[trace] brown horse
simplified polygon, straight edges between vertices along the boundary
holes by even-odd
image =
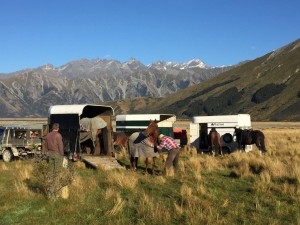
[[[134,132],[113,132],[113,141],[114,139],[113,144],[114,148],[117,150],[127,149],[128,145],[128,140],[129,136]]]
[[[209,143],[212,156],[213,155],[215,155],[216,151],[216,146],[218,149],[218,154],[223,155],[222,150],[220,135],[217,131],[216,128],[212,128],[208,136],[209,138]]]
[[[145,162],[146,166],[145,171],[147,174],[148,165],[149,161],[148,158],[152,156],[152,172],[154,175],[156,165],[155,164],[155,160],[158,155],[158,153],[154,151],[157,145],[158,137],[158,126],[156,122],[157,121],[150,120],[150,122],[148,126],[145,131],[141,132],[135,132],[129,136],[128,143],[128,151],[130,156],[131,170],[135,171],[137,170],[138,158],[141,157],[145,158]]]
[[[245,145],[250,145],[255,144],[257,147],[262,153],[266,153],[265,141],[265,137],[262,131],[249,129],[245,129],[235,128],[235,132],[234,134],[236,137],[239,150],[242,146],[243,151],[245,151]]]

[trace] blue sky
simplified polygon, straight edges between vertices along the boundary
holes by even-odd
[[[186,62],[192,59],[199,59],[212,66],[231,65],[250,59],[254,59],[300,38],[300,0],[209,0],[205,1],[197,0],[47,0],[0,0],[0,73],[12,72],[23,69],[37,67],[48,63],[58,67],[70,61],[84,58],[91,59],[112,59],[124,62],[133,57],[146,65],[158,61]]]

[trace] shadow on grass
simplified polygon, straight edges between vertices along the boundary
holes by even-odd
[[[29,190],[34,193],[41,194],[45,196],[46,196],[46,193],[42,185],[37,182],[27,178],[27,179],[24,180],[24,182]]]

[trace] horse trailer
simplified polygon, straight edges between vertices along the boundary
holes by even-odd
[[[176,120],[176,116],[172,114],[124,114],[122,115],[117,115],[116,118],[116,132],[135,132],[145,130],[149,124],[150,119],[151,120],[156,120],[158,125],[158,132],[165,135],[169,136],[174,137],[173,129],[173,125]]]
[[[200,152],[204,152],[208,151],[209,144],[208,143],[208,134],[212,128],[216,128],[221,137],[221,141],[222,149],[224,153],[229,153],[234,151],[238,149],[238,145],[236,141],[236,137],[234,137],[234,128],[239,127],[243,129],[247,129],[251,128],[251,119],[249,114],[240,114],[236,115],[229,115],[207,116],[197,116],[193,117],[192,122],[190,125],[190,141],[191,145],[195,147]],[[252,151],[252,146],[247,144],[245,151]]]
[[[53,123],[59,123],[59,131],[63,137],[64,149],[69,158],[75,160],[83,154],[88,155],[98,156],[102,155],[105,156],[114,154],[114,150],[112,142],[112,117],[114,114],[113,108],[109,106],[88,104],[89,105],[54,105],[49,108],[48,129],[52,126]]]

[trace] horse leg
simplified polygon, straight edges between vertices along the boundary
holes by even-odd
[[[212,140],[211,147],[211,152],[212,156],[215,156],[215,146]]]
[[[131,156],[130,159],[131,171],[136,171],[137,170],[138,158],[139,157],[135,157]]]
[[[135,165],[134,166],[134,171],[137,171],[138,159],[138,157],[135,157],[134,160]]]
[[[145,167],[145,172],[143,173],[147,174],[148,170],[147,172],[148,166],[148,161],[149,163],[148,158],[149,157],[146,157],[145,161],[146,169]]]
[[[220,143],[218,145],[219,149],[219,153],[222,157],[223,156],[222,147]]]
[[[241,144],[241,148],[242,146],[241,151],[241,152],[245,152],[245,144]]]
[[[131,172],[132,171],[134,171],[134,167],[135,157],[131,156],[130,159]]]
[[[257,139],[255,142],[255,144],[259,150],[261,155],[262,154],[264,153],[263,143],[262,145],[262,140],[261,139]]]
[[[261,146],[263,154],[265,154],[267,151],[265,145],[264,139],[262,139],[261,142]]]
[[[156,162],[156,157],[153,157],[152,160],[152,174],[155,174],[156,163],[155,160]]]
[[[222,157],[223,155],[222,148],[220,138],[220,136],[218,136],[218,143],[219,153]]]

